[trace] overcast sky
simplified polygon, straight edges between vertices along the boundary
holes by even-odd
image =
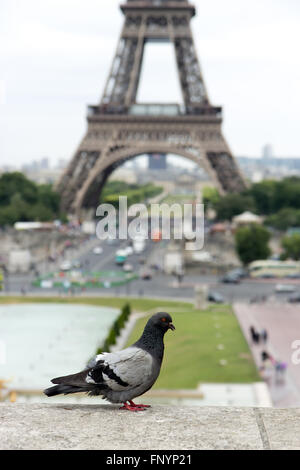
[[[96,104],[100,100],[103,88],[115,50],[123,19],[118,7],[120,0],[0,0],[0,166],[7,164],[17,165],[48,156],[53,164],[60,158],[70,158],[85,131],[86,104]],[[191,22],[199,57],[211,102],[224,107],[224,133],[235,155],[259,156],[263,145],[270,142],[277,156],[300,156],[300,128],[299,121],[300,99],[300,0],[195,0],[198,15]],[[169,46],[147,46],[141,84],[138,95],[139,101],[175,101],[181,99],[174,63],[174,53]]]

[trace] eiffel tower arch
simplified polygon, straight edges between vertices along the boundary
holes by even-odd
[[[185,157],[196,163],[206,170],[221,193],[238,191],[246,187],[245,181],[222,133],[222,107],[210,104],[197,56],[189,23],[195,14],[195,8],[186,0],[128,0],[121,7],[125,20],[111,68],[100,104],[88,107],[87,131],[73,157],[57,185],[57,190],[61,193],[62,209],[69,213],[79,214],[82,208],[97,208],[101,191],[109,175],[119,166],[129,159],[143,154],[158,153],[170,153]],[[145,104],[136,102],[137,93],[145,44],[152,40],[159,41],[169,41],[174,45],[177,65],[184,104]]]

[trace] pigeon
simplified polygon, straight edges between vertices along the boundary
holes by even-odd
[[[164,351],[164,335],[169,329],[175,330],[171,316],[164,312],[159,312],[149,319],[139,340],[129,347],[120,351],[110,353],[104,352],[91,359],[84,370],[76,374],[55,378],[50,381],[56,385],[43,391],[49,397],[61,394],[68,394],[80,392],[86,392],[92,396],[100,396],[112,403],[120,403],[124,405],[119,409],[134,411],[145,410],[150,405],[135,404],[132,400],[148,391],[156,381],[160,372]]]

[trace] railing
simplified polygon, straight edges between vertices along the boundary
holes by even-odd
[[[222,108],[205,104],[205,105],[198,104],[186,106],[172,103],[142,103],[134,104],[128,107],[120,104],[107,103],[96,106],[94,105],[88,106],[88,117],[104,114],[110,114],[138,116],[174,116],[197,115],[222,117]]]
[[[185,114],[185,107],[175,104],[135,104],[129,108],[129,114],[137,116],[176,116],[181,114]]]

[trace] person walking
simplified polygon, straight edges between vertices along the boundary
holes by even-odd
[[[266,344],[268,339],[268,334],[266,329],[264,329],[266,328],[262,329],[261,334],[261,338],[264,344]]]

